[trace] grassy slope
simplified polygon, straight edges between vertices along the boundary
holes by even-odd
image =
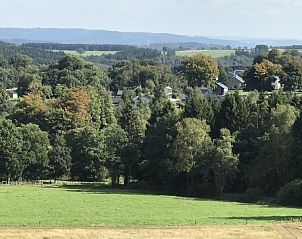
[[[189,57],[194,55],[202,53],[203,54],[208,55],[214,58],[217,58],[225,56],[230,56],[230,55],[235,53],[235,50],[186,50],[184,51],[177,51],[176,54],[178,56],[185,56]]]
[[[112,226],[165,225],[195,225],[195,219],[197,224],[235,224],[248,222],[253,223],[259,223],[277,221],[299,218],[302,214],[302,209],[246,204],[231,202],[225,202],[169,196],[145,194],[133,191],[129,191],[102,189],[72,188],[32,186],[0,186],[0,225],[21,225],[32,226],[36,225],[51,226],[87,226],[91,225]]]

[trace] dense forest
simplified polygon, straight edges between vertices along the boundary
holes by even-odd
[[[109,179],[112,185],[137,183],[144,187],[152,187],[177,194],[200,197],[217,197],[228,194],[237,195],[236,200],[252,201],[264,198],[277,198],[280,203],[301,204],[302,200],[302,151],[302,119],[300,115],[302,107],[302,99],[299,91],[302,87],[302,62],[300,53],[293,50],[282,52],[275,49],[269,51],[268,48],[255,53],[253,61],[245,70],[246,91],[233,90],[224,96],[201,94],[200,86],[215,89],[217,76],[228,82],[227,69],[208,56],[200,55],[183,59],[173,69],[167,64],[144,57],[120,61],[106,68],[77,56],[65,55],[56,60],[54,55],[48,56],[54,60],[46,65],[35,64],[33,50],[28,53],[21,50],[14,54],[1,51],[0,68],[0,180],[24,180],[57,179],[89,181],[98,181]],[[16,87],[20,97],[16,100],[10,99],[6,89]],[[165,90],[168,85],[173,89],[172,100],[186,96],[179,104],[175,105]],[[280,77],[283,87],[279,90],[273,90],[272,83],[276,76]],[[117,91],[123,92],[119,101],[114,105],[112,100]],[[249,52],[243,50],[235,54],[251,57]],[[145,50],[151,55],[154,50]],[[37,49],[28,46],[23,49]]]

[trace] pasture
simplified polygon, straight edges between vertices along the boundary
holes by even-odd
[[[299,220],[302,216],[302,208],[296,208],[229,202],[192,198],[154,194],[134,190],[111,189],[102,187],[72,186],[12,186],[4,185],[0,187],[0,226],[42,226],[46,227],[63,226],[81,227],[90,226],[184,226],[211,225],[219,225],[226,224],[230,225],[243,224],[262,224],[282,222],[286,221]]]
[[[214,58],[218,58],[226,56],[229,56],[235,53],[235,50],[186,50],[182,51],[176,51],[176,55],[179,56],[190,57],[197,54],[204,54],[210,56]]]

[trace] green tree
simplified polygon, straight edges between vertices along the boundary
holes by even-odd
[[[270,126],[268,131],[260,138],[258,142],[261,146],[259,150],[258,155],[250,170],[250,180],[253,186],[259,186],[267,193],[275,193],[282,184],[284,184],[287,176],[287,171],[289,167],[290,151],[290,147],[293,143],[293,138],[291,133],[291,129],[298,115],[297,110],[293,106],[287,105],[278,105],[276,109],[272,109],[270,117]]]
[[[107,158],[105,143],[105,138],[102,132],[95,128],[90,126],[85,127],[80,129],[73,130],[68,136],[68,145],[70,145],[71,149],[72,162],[71,173],[73,179],[94,181],[102,179],[102,170],[104,167],[106,158]]]
[[[67,145],[64,134],[60,133],[58,133],[53,136],[52,142],[51,149],[49,153],[49,164],[50,176],[55,179],[57,179],[61,177],[68,177],[70,173],[71,163],[71,150]]]
[[[12,106],[10,103],[8,94],[6,92],[2,85],[0,83],[0,117],[3,116],[4,116],[11,110]]]
[[[105,141],[106,146],[107,156],[105,164],[108,170],[109,170],[109,174],[111,178],[111,183],[114,187],[115,184],[119,184],[119,180],[125,169],[124,161],[123,158],[129,142],[128,141],[127,134],[119,125],[115,124],[107,127],[103,130]]]
[[[233,147],[234,139],[228,129],[220,129],[220,138],[214,140],[214,144],[212,156],[212,164],[214,175],[217,196],[222,194],[227,183],[229,178],[235,175],[238,163],[238,158],[233,152]]]
[[[183,114],[185,118],[196,118],[202,120],[206,120],[206,122],[210,125],[214,124],[213,123],[214,117],[214,112],[212,108],[211,102],[211,99],[208,99],[203,96],[198,88],[196,88],[189,94],[184,107],[184,111]]]
[[[25,179],[30,179],[28,180],[37,179],[45,179],[47,175],[47,171],[49,163],[48,153],[50,148],[50,143],[48,137],[48,133],[41,130],[38,125],[33,124],[29,123],[31,124],[23,125],[20,129],[22,137],[22,155],[19,161],[20,165],[19,178],[20,180]]]
[[[20,54],[17,54],[15,55],[9,59],[9,64],[17,68],[22,68],[20,67],[24,68],[28,67],[31,63],[32,65],[32,58],[31,58],[28,56]]]
[[[192,184],[192,178],[190,177],[190,173],[193,168],[197,166],[197,162],[208,150],[210,144],[211,146],[211,139],[208,134],[210,129],[209,128],[205,121],[201,121],[197,119],[192,118],[188,118],[181,121],[176,124],[176,136],[171,149],[171,153],[174,159],[174,168],[176,172],[185,175],[187,187]]]
[[[127,149],[127,157],[124,157],[125,170],[124,174],[125,178],[125,183],[129,183],[129,177],[138,177],[140,173],[139,166],[141,159],[141,149],[144,138],[148,120],[146,116],[137,105],[132,102],[131,95],[126,91],[122,99],[122,107],[120,110],[120,114],[118,119],[119,123],[126,133],[129,140],[129,143]]]
[[[248,102],[243,96],[239,95],[239,92],[235,92],[234,94],[227,94],[223,101],[219,112],[218,113],[216,122],[215,127],[215,131],[224,128],[231,130],[231,132],[235,132],[240,130],[244,128],[248,125],[249,116],[250,112],[250,108]]]
[[[215,87],[216,81],[217,76],[218,78],[219,72],[218,67],[217,65],[211,57],[204,55],[200,54],[192,57],[188,58],[181,62],[180,68],[181,74],[188,83],[188,85],[194,88],[195,87],[199,87],[204,86],[212,89]]]
[[[11,179],[13,180],[18,179],[18,173],[20,165],[19,160],[20,160],[20,156],[22,152],[22,136],[19,130],[10,120],[0,119],[0,175],[1,179],[9,180]]]
[[[175,108],[171,108],[169,104],[165,105],[162,105],[161,109],[159,108],[152,112],[153,118],[156,119],[148,128],[146,133],[146,137],[144,141],[143,153],[144,163],[144,176],[150,183],[161,187],[165,185],[171,184],[173,176],[173,163],[171,154],[172,150],[171,147],[176,134],[175,124],[178,122],[178,116],[175,111]]]

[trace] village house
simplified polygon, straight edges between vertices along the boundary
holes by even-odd
[[[225,95],[228,91],[229,90],[227,86],[220,82],[217,82],[216,85],[216,87],[214,91],[217,95]]]
[[[168,87],[165,87],[164,92],[166,96],[168,99],[172,99],[173,91],[173,90],[170,86],[166,86]]]
[[[16,89],[6,89],[6,92],[11,99],[18,99],[18,95],[16,91],[14,90]]]
[[[231,72],[230,71],[229,76],[227,87],[230,89],[236,88],[237,89],[242,88],[244,86],[245,82],[242,77],[241,77],[234,72],[235,73]]]
[[[281,81],[279,77],[280,76],[274,76],[274,80],[271,84],[273,89],[276,90],[282,89],[281,88]]]
[[[153,100],[154,97],[153,96],[146,93],[147,94],[143,93],[140,93],[140,94],[132,98],[132,100],[135,104],[139,103],[139,101],[143,102],[144,103],[150,104]]]

